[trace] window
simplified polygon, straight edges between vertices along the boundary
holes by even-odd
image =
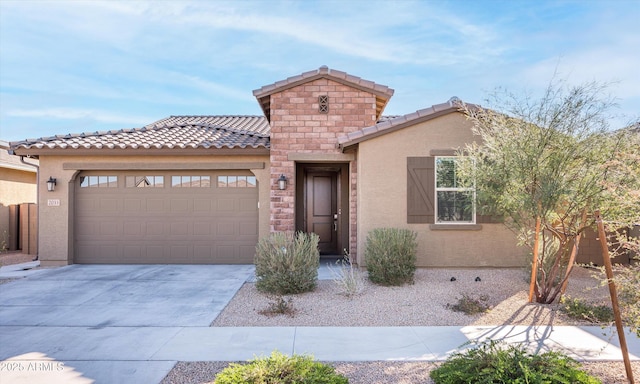
[[[107,176],[109,175],[103,176],[80,176],[80,188],[118,188],[117,176]]]
[[[435,164],[435,195],[436,223],[475,223],[475,189],[462,187],[457,173],[457,162],[455,157],[436,157]]]
[[[164,185],[164,176],[146,175],[148,176],[126,176],[125,182],[126,188],[162,188]]]
[[[256,188],[256,176],[218,176],[218,187],[223,188]]]
[[[177,188],[209,188],[211,185],[210,176],[184,175],[182,176],[172,176],[172,187]]]

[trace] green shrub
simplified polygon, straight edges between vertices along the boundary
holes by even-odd
[[[550,383],[595,384],[601,383],[598,379],[579,369],[579,364],[574,360],[558,352],[546,352],[542,354],[529,354],[521,347],[513,345],[502,349],[497,342],[491,341],[480,346],[451,356],[440,366],[431,372],[430,376],[436,384],[491,383],[518,383],[537,384]]]
[[[611,307],[604,305],[592,305],[580,299],[576,298],[573,299],[567,296],[561,298],[561,310],[569,316],[569,317],[577,319],[586,320],[593,323],[609,323],[614,321],[613,309]]]
[[[286,232],[277,232],[259,240],[257,245],[255,260],[257,281],[256,286],[259,291],[280,295],[300,293],[310,291],[316,288],[319,263],[319,252],[318,248],[319,236],[313,233],[308,234],[301,232],[296,233]]]
[[[296,355],[289,357],[276,351],[267,358],[258,358],[251,361],[247,364],[232,363],[215,377],[214,384],[292,384],[296,383],[315,384],[348,384],[348,379],[341,375],[337,374],[332,366],[313,361],[313,357]]]
[[[367,237],[365,251],[365,257],[368,274],[371,281],[377,284],[384,285],[401,285],[407,283],[413,283],[414,279],[417,245],[416,239],[417,235],[415,232],[407,229],[389,228],[378,228],[371,231]]]

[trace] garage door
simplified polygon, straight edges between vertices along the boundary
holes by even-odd
[[[81,172],[75,184],[75,263],[127,264],[173,263],[178,264],[227,264],[252,263],[258,238],[258,190],[255,177],[248,171],[194,172],[156,171],[130,172],[115,171],[111,172]]]

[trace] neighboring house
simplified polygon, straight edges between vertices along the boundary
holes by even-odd
[[[7,250],[20,250],[24,253],[37,254],[37,209],[34,204],[37,200],[37,160],[31,159],[22,163],[20,157],[8,155],[9,143],[0,139],[0,252]]]
[[[257,239],[274,231],[300,230],[319,234],[322,255],[342,255],[346,250],[362,264],[368,231],[378,227],[405,227],[418,232],[418,266],[433,267],[522,266],[525,262],[525,250],[517,247],[515,236],[504,227],[474,213],[473,192],[456,187],[454,150],[474,140],[470,123],[458,109],[457,99],[399,117],[381,116],[394,91],[387,87],[324,66],[253,91],[265,116],[172,116],[141,128],[58,136],[10,143],[14,154],[37,156],[40,162],[40,258],[43,265],[61,265],[73,263],[252,263]],[[46,182],[51,177],[57,180],[55,191],[47,192]]]

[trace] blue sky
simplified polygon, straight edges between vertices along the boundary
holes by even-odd
[[[260,107],[251,93],[254,89],[324,65],[394,88],[395,94],[384,112],[388,115],[405,114],[457,97],[481,105],[490,92],[500,86],[515,91],[541,92],[555,74],[574,85],[590,81],[613,82],[609,90],[617,98],[620,108],[611,124],[617,128],[640,118],[640,0],[524,1],[230,1],[60,1],[0,0],[0,139],[13,141],[50,135],[138,127],[170,115],[192,114],[231,115],[261,115]]]

